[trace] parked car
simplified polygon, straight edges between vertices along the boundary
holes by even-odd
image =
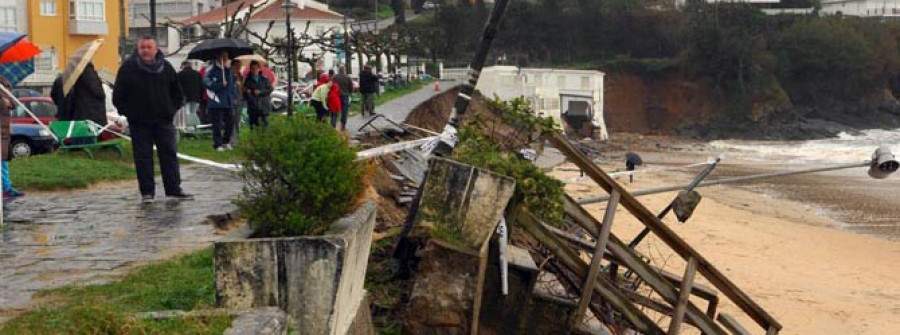
[[[271,95],[271,99],[273,110],[281,110],[285,108],[288,98],[286,85],[280,85],[275,87]],[[304,103],[308,103],[312,94],[312,84],[307,84],[297,83],[298,86],[292,87],[295,93],[293,98],[295,102]]]
[[[37,91],[32,89],[17,88],[12,90],[13,96],[17,98],[32,97],[40,97],[44,95]]]
[[[12,157],[17,158],[29,157],[33,155],[51,152],[56,148],[57,144],[56,140],[48,130],[42,126],[35,124],[19,124],[13,123],[11,126],[11,139],[9,145],[9,152]]]
[[[438,8],[440,6],[437,2],[430,0],[427,1],[426,0],[422,6],[422,9],[426,10],[430,10]]]
[[[50,98],[41,96],[35,97],[30,96],[28,97],[22,97],[18,99],[39,118],[42,123],[46,124],[57,119],[57,107]],[[21,106],[16,105],[15,109],[11,112],[11,123],[22,124],[38,124]]]

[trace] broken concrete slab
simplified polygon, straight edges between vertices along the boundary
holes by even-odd
[[[478,253],[431,238],[426,244],[413,287],[404,322],[405,332],[410,334],[433,335],[457,335],[470,334],[473,317],[473,306],[475,301],[480,258]]]
[[[245,239],[239,238],[216,242],[214,246],[214,257],[217,307],[244,309],[271,306],[277,306],[287,312],[289,320],[301,334],[346,334],[356,318],[358,307],[365,297],[364,283],[372,234],[376,218],[376,204],[370,201],[362,206],[354,213],[334,223],[327,235],[284,238]]]
[[[461,239],[463,246],[477,251],[481,251],[494,231],[514,192],[516,184],[514,179],[469,165],[446,159],[436,157],[431,159],[429,170],[423,189],[416,221],[417,225],[438,227]]]

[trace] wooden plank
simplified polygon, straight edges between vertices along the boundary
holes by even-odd
[[[568,241],[575,247],[592,253],[596,250],[595,246],[591,244],[591,241],[583,239],[563,231],[559,229],[545,224],[544,227],[559,237]],[[718,292],[708,286],[698,283],[694,283],[692,290],[692,294],[711,303],[718,303]],[[651,265],[652,268],[675,286],[681,286],[681,278],[672,273]],[[614,262],[620,262],[620,260],[606,250],[603,255],[604,259]],[[714,318],[714,314],[707,314]]]
[[[613,234],[611,234],[607,249],[611,252],[618,262],[632,270],[652,288],[665,300],[674,306],[678,302],[678,293],[674,285],[667,280],[652,267],[641,259],[634,250],[630,248]],[[705,314],[690,301],[687,306],[686,314],[689,320],[695,323],[705,334],[725,335],[725,331],[718,326],[711,317]],[[593,228],[585,228],[589,231],[595,231],[599,230],[600,223],[583,208],[567,195],[563,203],[574,205],[565,207],[577,212],[565,212],[578,224],[585,227],[593,226]],[[584,218],[589,222],[581,222],[577,218]]]
[[[664,315],[671,317],[673,314],[673,309],[664,303],[649,298],[636,293],[632,291],[624,291],[627,298],[628,298],[635,303],[653,310]],[[696,325],[690,319],[683,321],[687,324],[696,327]]]
[[[664,224],[641,203],[582,153],[571,145],[559,132],[550,132],[547,137],[555,147],[609,193],[615,190],[621,193],[621,204],[627,209],[659,238],[684,259],[692,257],[697,260],[700,273],[764,329],[774,328],[777,333],[783,326],[716,268],[698,252],[668,227]]]
[[[692,287],[692,294],[698,297],[708,301],[718,300],[718,292],[709,287],[699,283],[695,282]],[[676,275],[672,273],[656,267],[652,267],[669,281],[675,285],[680,286],[682,282],[682,279]]]
[[[526,230],[546,247],[568,268],[581,278],[586,277],[588,270],[588,265],[571,249],[562,241],[557,238],[550,232],[546,230],[532,214],[519,207],[516,212],[514,217]],[[638,331],[645,334],[665,334],[658,325],[635,306],[613,285],[603,278],[595,282],[593,289],[602,297],[631,324]]]
[[[744,328],[735,318],[725,313],[720,313],[716,319],[733,335],[751,335],[751,333]]]
[[[692,287],[696,271],[697,261],[693,258],[689,258],[684,277],[682,281],[678,299],[670,325],[669,330],[669,335],[676,335],[680,333],[680,328],[683,321],[687,306],[689,302],[691,286]]]
[[[613,192],[607,204],[599,237],[598,237],[593,256],[585,282],[582,287],[591,287],[592,283],[596,281],[601,268],[601,261],[608,242],[615,213],[619,199],[619,192]],[[593,290],[585,289],[582,293],[581,299],[572,320],[574,328],[580,324],[589,304]]]

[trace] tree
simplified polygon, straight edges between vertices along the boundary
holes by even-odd
[[[896,67],[896,40],[893,41],[892,50],[886,51],[894,56],[878,59],[879,55],[865,36],[855,29],[849,21],[836,18],[801,20],[783,32],[775,43],[779,59],[777,73],[795,103],[812,104],[829,101],[833,98],[854,101],[868,93],[877,90],[886,80],[884,69]]]
[[[765,27],[765,16],[758,10],[747,4],[730,3],[725,5],[708,4],[704,1],[690,3],[685,10],[687,14],[682,32],[682,41],[684,45],[683,58],[685,67],[698,78],[704,78],[723,92],[736,93],[741,96],[751,95],[757,84],[763,83],[766,78],[766,74],[771,73],[774,59],[767,49],[763,31]]]

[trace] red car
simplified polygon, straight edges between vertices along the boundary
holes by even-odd
[[[35,114],[39,118],[41,122],[47,125],[52,121],[57,120],[57,107],[49,97],[23,97],[18,99]],[[22,107],[17,106],[11,114],[11,123],[24,124],[38,124],[30,115],[28,115]]]
[[[49,125],[50,122],[57,120],[57,108],[50,97],[23,97],[18,99],[36,115],[43,125]],[[11,123],[18,124],[38,124],[21,106],[16,106],[11,115]],[[116,135],[108,132],[102,132],[99,139],[102,141],[118,138]],[[117,125],[113,125],[109,129],[123,134],[124,129]]]

